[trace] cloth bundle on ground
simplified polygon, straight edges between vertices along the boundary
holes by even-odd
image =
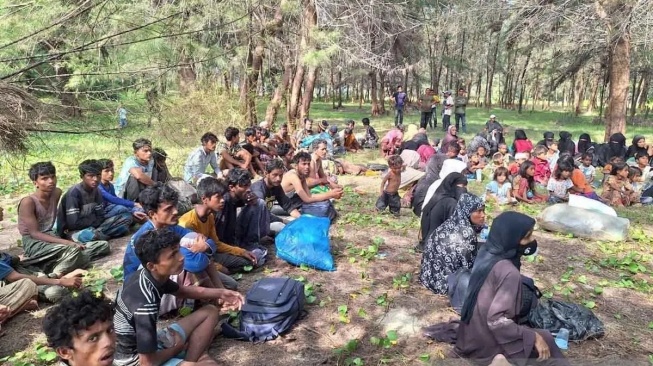
[[[594,314],[591,310],[581,305],[554,300],[541,301],[530,313],[528,319],[530,326],[534,328],[545,329],[555,334],[562,328],[569,330],[569,340],[574,340],[578,341],[593,338],[599,338],[603,336],[605,332],[604,325]]]
[[[193,209],[193,204],[199,201],[196,189],[191,185],[182,179],[178,178],[174,178],[165,183],[170,187],[176,190],[179,194],[179,201],[177,205],[178,215],[181,216],[192,209]]]
[[[275,238],[276,251],[278,257],[294,265],[299,266],[303,264],[316,269],[328,271],[334,271],[335,267],[333,257],[330,252],[329,232],[330,220],[325,217],[317,217],[309,215],[302,215],[285,226]]]
[[[591,238],[597,240],[621,241],[627,238],[630,223],[628,219],[616,217],[595,211],[571,206],[567,204],[557,204],[546,208],[541,212],[537,219],[540,226],[546,230],[568,234],[570,233],[578,237]]]
[[[228,323],[223,323],[222,328],[223,336],[253,342],[263,342],[274,339],[291,328],[304,314],[305,298],[303,283],[290,278],[263,278],[252,285],[251,289],[247,292],[244,303],[239,314],[239,329],[237,330]]]

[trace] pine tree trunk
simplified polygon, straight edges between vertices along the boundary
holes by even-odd
[[[380,85],[380,87],[378,91],[379,107],[379,113],[383,115],[387,114],[386,113],[385,104],[385,90],[386,86],[385,79],[385,72],[383,71],[379,71]]]
[[[339,109],[343,107],[342,100],[343,102],[342,89],[342,72],[339,68],[337,75],[338,79],[338,103],[337,108],[339,108]],[[349,88],[347,85],[347,97],[348,99],[348,94]]]
[[[292,77],[293,65],[289,58],[287,58],[284,64],[284,72],[282,76],[280,81],[275,89],[273,96],[267,108],[266,113],[265,119],[268,124],[270,129],[273,129],[274,124],[275,124],[278,112]]]
[[[637,103],[639,110],[643,110],[646,104],[648,96],[648,90],[650,86],[650,80],[651,70],[646,69],[644,72],[643,79],[644,80],[642,86],[638,95]]]
[[[574,85],[574,112],[575,116],[579,116],[581,113],[582,104],[584,97],[584,75],[581,73],[576,76],[576,79]]]
[[[614,44],[609,47],[610,53],[610,92],[608,102],[608,111],[606,116],[605,135],[606,142],[612,134],[619,132],[625,134],[626,130],[626,109],[630,69],[630,34],[628,29],[619,37]]]
[[[377,86],[377,78],[375,69],[371,69],[368,75],[370,77],[371,93],[370,91],[371,99],[371,116],[375,117],[380,115],[380,109],[378,101]]]
[[[304,91],[302,99],[301,110],[301,120],[304,120],[304,118],[308,118],[310,114],[310,106],[313,98],[313,94],[314,90],[319,68],[315,66],[309,66],[308,72],[305,80],[304,87]]]
[[[643,73],[640,79],[639,77],[639,82],[637,82],[639,72],[636,72],[634,76],[633,87],[633,89],[631,99],[631,109],[630,113],[631,117],[634,117],[636,113],[637,109],[637,103],[639,94],[643,83],[644,77]]]

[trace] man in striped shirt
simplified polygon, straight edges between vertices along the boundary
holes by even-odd
[[[116,298],[116,312],[114,316],[114,326],[117,338],[114,366],[148,366],[153,365],[176,366],[183,362],[197,362],[203,365],[218,365],[207,355],[207,350],[213,338],[214,330],[218,323],[220,310],[215,305],[207,305],[163,329],[157,331],[157,324],[162,294],[171,294],[178,297],[213,301],[224,310],[239,309],[244,300],[242,295],[234,291],[224,289],[206,288],[195,286],[181,287],[168,278],[172,275],[178,274],[183,270],[184,257],[179,250],[180,237],[169,228],[147,231],[135,242],[135,251],[144,268],[140,269],[124,283]]]

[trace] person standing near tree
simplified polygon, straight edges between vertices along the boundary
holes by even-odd
[[[431,93],[433,98],[431,108],[431,115],[432,117],[430,121],[429,119],[429,126],[433,129],[437,128],[437,105],[440,104],[440,98],[437,91],[432,89],[431,88]]]
[[[420,98],[419,102],[419,106],[421,113],[420,124],[420,128],[426,128],[427,124],[431,121],[432,117],[432,108],[434,100],[432,90],[433,89],[427,88],[424,93]]]
[[[460,130],[460,125],[462,121],[462,129],[463,133],[467,133],[466,128],[466,107],[468,99],[465,94],[465,90],[461,87],[458,92],[454,102],[455,108],[455,120],[457,130]]]
[[[116,113],[118,114],[119,120],[119,128],[125,128],[127,124],[127,111],[122,104],[119,104],[118,109],[117,107]]]
[[[405,104],[407,100],[407,94],[403,91],[402,86],[398,86],[395,93],[392,95],[392,99],[395,105],[395,127],[403,123],[403,117]]]
[[[452,97],[451,96],[451,91],[445,91],[444,93],[443,112],[443,131],[447,131],[449,126],[451,123],[450,119],[452,114],[452,109],[454,105],[454,101]]]

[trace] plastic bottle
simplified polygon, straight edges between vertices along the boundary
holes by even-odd
[[[567,350],[568,348],[569,330],[565,328],[561,328],[558,332],[555,339],[555,342],[558,347],[563,350]]]

